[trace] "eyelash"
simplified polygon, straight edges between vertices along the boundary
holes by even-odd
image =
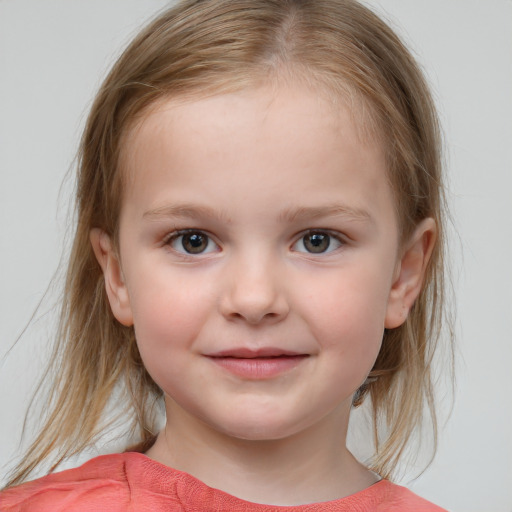
[[[165,238],[164,244],[171,247],[174,251],[185,256],[193,257],[208,254],[212,252],[218,252],[213,248],[209,246],[213,245],[219,247],[212,237],[202,230],[194,229],[183,229],[172,233]],[[300,234],[291,246],[292,249],[301,243],[305,250],[297,250],[297,252],[314,255],[317,254],[327,254],[335,251],[346,244],[346,240],[338,233],[334,233],[328,230],[320,229],[310,229]],[[190,251],[185,248],[183,238],[187,235],[197,235],[206,238],[206,248],[197,252]],[[316,251],[307,249],[305,239],[309,236],[327,237],[327,245],[324,250]],[[320,248],[324,239],[318,238],[312,245]],[[181,250],[174,245],[181,239]],[[332,241],[335,240],[335,247],[332,249]]]

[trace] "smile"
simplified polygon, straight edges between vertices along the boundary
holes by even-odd
[[[309,354],[301,354],[272,348],[255,350],[242,348],[238,349],[224,351],[206,356],[215,364],[230,373],[239,377],[250,380],[262,380],[272,378],[287,372],[296,367],[309,357]]]

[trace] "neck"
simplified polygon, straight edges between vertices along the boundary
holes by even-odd
[[[356,461],[345,445],[349,409],[343,406],[332,412],[328,418],[301,432],[282,439],[253,441],[235,438],[213,429],[187,413],[174,403],[168,409],[168,421],[152,448],[147,452],[148,456],[162,463],[188,473],[210,486],[251,502],[272,505],[297,505],[338,499],[359,491],[376,482],[375,476]]]

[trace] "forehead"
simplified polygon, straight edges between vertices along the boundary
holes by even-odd
[[[154,100],[122,128],[120,151],[121,168],[125,171],[130,167],[127,163],[133,157],[134,141],[141,132],[160,131],[164,116],[169,129],[169,121],[180,125],[180,130],[195,123],[214,125],[224,124],[223,128],[227,128],[223,116],[215,118],[215,114],[231,112],[239,113],[243,123],[242,115],[250,113],[251,107],[257,105],[258,112],[264,116],[271,116],[274,110],[280,117],[283,113],[308,116],[310,121],[319,115],[323,118],[322,124],[328,126],[329,130],[345,129],[345,138],[349,132],[363,145],[384,147],[384,138],[373,108],[369,101],[363,98],[360,93],[344,83],[326,84],[318,78],[313,81],[305,74],[290,71],[289,76],[283,72],[273,73],[265,80],[254,78],[248,87],[220,83],[209,92],[191,90],[189,94],[181,94],[177,96],[165,95]],[[284,124],[290,120],[290,115],[282,118]]]
[[[177,194],[195,196],[201,192],[213,196],[216,191],[230,190],[237,195],[251,193],[253,197],[269,197],[276,191],[285,196],[287,191],[297,200],[315,202],[318,207],[322,201],[336,202],[342,190],[358,208],[357,203],[369,202],[369,194],[382,195],[388,205],[390,196],[385,161],[381,145],[362,136],[356,113],[345,103],[331,100],[306,88],[276,87],[262,87],[205,98],[161,100],[153,105],[125,137],[122,154],[122,167],[126,180],[125,201],[141,201],[157,207],[166,200],[164,196],[171,190],[174,200]],[[284,202],[292,196],[279,198],[275,195],[274,200]],[[233,200],[230,206],[238,205],[245,208],[243,204]],[[376,208],[378,203],[367,207]]]
[[[356,87],[340,80],[330,81],[320,74],[314,77],[308,70],[297,70],[296,67],[286,66],[277,70],[268,70],[267,76],[261,76],[261,70],[254,72],[254,76],[230,76],[213,77],[209,87],[191,88],[189,92],[176,95],[169,93],[158,97],[139,112],[121,128],[122,135],[120,153],[122,158],[132,146],[133,137],[143,128],[148,129],[159,122],[156,118],[163,112],[173,112],[176,121],[186,115],[192,122],[198,113],[204,123],[206,116],[205,105],[210,111],[216,104],[220,109],[223,101],[225,110],[232,110],[252,102],[258,101],[263,112],[267,112],[272,107],[283,106],[282,97],[287,96],[292,100],[288,103],[297,110],[321,111],[328,112],[325,121],[349,120],[351,128],[360,141],[365,144],[385,146],[385,138],[373,105]],[[299,102],[293,106],[293,100]]]

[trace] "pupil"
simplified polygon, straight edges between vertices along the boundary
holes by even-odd
[[[199,233],[192,233],[194,234],[184,235],[182,240],[182,244],[185,250],[190,253],[199,253],[205,250],[207,245],[206,237]]]
[[[330,239],[328,235],[319,233],[314,233],[316,234],[311,234],[304,237],[304,244],[306,248],[309,252],[316,253],[320,253],[326,251],[330,244]]]

